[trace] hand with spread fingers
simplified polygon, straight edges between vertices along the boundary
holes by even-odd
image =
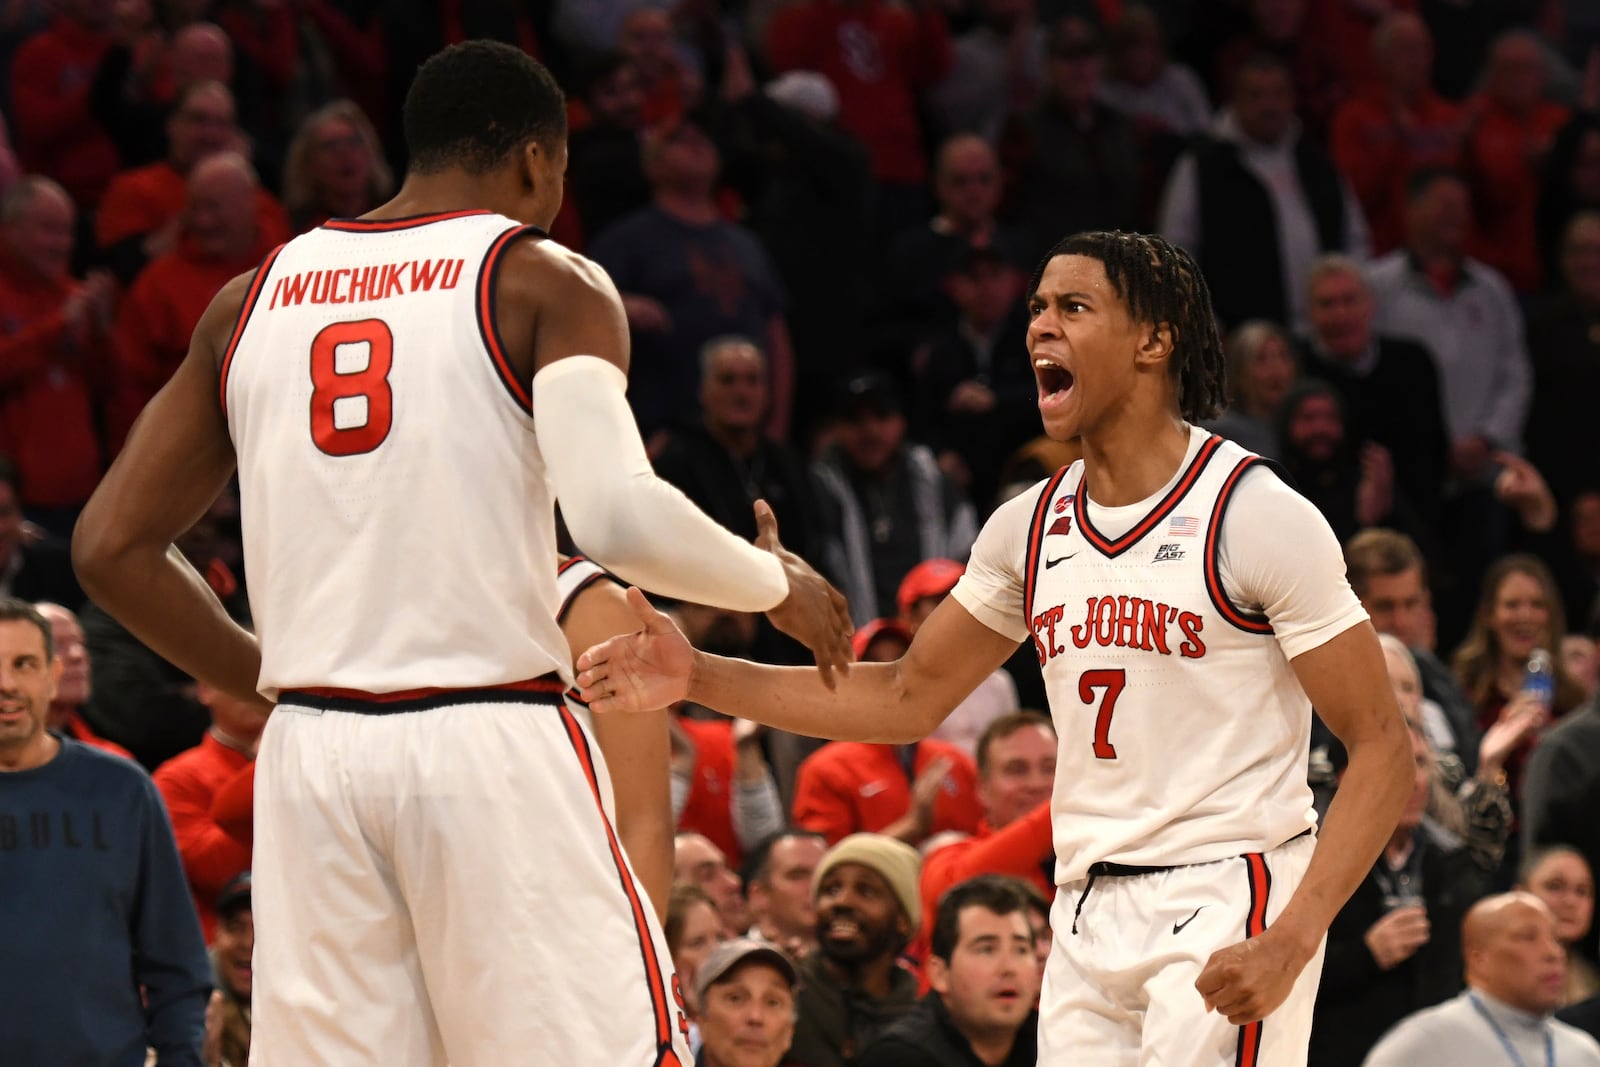
[[[672,706],[687,696],[694,657],[692,645],[668,616],[656,610],[640,590],[631,586],[626,592],[627,601],[642,625],[636,633],[620,635],[590,648],[577,659],[577,684],[582,699],[597,713],[648,711]]]
[[[853,657],[850,641],[853,630],[846,599],[805,561],[779,543],[777,518],[764,500],[758,500],[754,506],[758,532],[755,544],[778,557],[784,568],[789,588],[788,596],[766,615],[777,629],[805,645],[813,652],[824,683],[830,690],[835,687],[834,672],[848,673]]]
[[[1275,936],[1271,928],[1261,934],[1213,953],[1195,983],[1209,1010],[1215,1010],[1235,1025],[1243,1025],[1260,1020],[1284,1003],[1309,958],[1288,938]]]

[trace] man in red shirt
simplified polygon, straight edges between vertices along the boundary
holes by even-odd
[[[191,335],[210,301],[229,280],[256,265],[277,242],[280,235],[263,232],[255,207],[260,184],[251,165],[236,153],[226,152],[211,156],[195,166],[190,177],[179,244],[147,266],[126,296],[116,322],[117,353],[121,372],[110,421],[113,446],[118,448],[132,421],[169,378],[188,351]]]
[[[51,175],[61,182],[81,209],[93,208],[121,164],[113,140],[90,114],[89,97],[96,70],[113,41],[111,27],[115,4],[110,0],[57,0],[55,21],[22,43],[14,56],[11,73],[11,117],[14,122],[18,153],[26,171]]]
[[[919,205],[926,208],[927,155],[918,114],[920,95],[945,75],[954,60],[948,27],[937,3],[917,0],[903,7],[878,0],[805,0],[780,9],[767,30],[767,55],[775,71],[808,70],[823,73],[838,91],[840,125],[869,149],[873,178],[888,192],[915,193]],[[910,225],[919,219],[914,213],[892,221]],[[888,233],[900,228],[885,219]]]
[[[953,744],[930,739],[907,745],[832,742],[815,751],[798,768],[792,811],[794,825],[823,834],[832,845],[855,832],[881,833],[915,846],[944,831],[976,832],[981,816],[974,761]],[[909,630],[897,620],[880,619],[861,627],[853,639],[857,659],[864,662],[893,662],[903,654],[912,640]]]
[[[1566,107],[1545,99],[1545,55],[1539,39],[1528,31],[1510,31],[1496,40],[1485,70],[1483,91],[1468,101],[1465,168],[1471,177],[1477,218],[1471,253],[1501,272],[1520,296],[1540,291],[1542,272],[1537,241],[1536,217],[1543,160],[1570,114]]]
[[[47,727],[80,742],[131,760],[133,755],[124,747],[97,735],[85,720],[80,710],[88,703],[92,693],[90,660],[83,630],[75,614],[61,605],[49,602],[40,602],[33,606],[50,623],[56,658],[63,663],[63,671],[48,712]]]
[[[200,162],[224,152],[241,150],[246,143],[237,125],[234,95],[223,83],[205,80],[183,88],[166,123],[169,151],[166,159],[122,173],[111,182],[95,220],[96,241],[103,257],[125,282],[131,282],[149,262],[173,248],[179,240],[190,193],[188,179]],[[270,247],[288,240],[291,233],[287,215],[276,199],[259,185],[254,191],[252,206],[257,230]]]
[[[1019,711],[998,718],[984,731],[977,748],[978,793],[983,805],[983,820],[974,836],[942,847],[926,856],[919,881],[925,922],[911,953],[915,959],[925,959],[938,902],[947,889],[979,874],[1003,874],[1016,877],[1040,889],[1049,901],[1055,894],[1053,842],[1050,803],[1057,753],[1057,736],[1050,718],[1036,711]]]
[[[1335,161],[1352,185],[1370,226],[1374,255],[1381,255],[1400,245],[1404,234],[1405,187],[1410,176],[1420,168],[1432,165],[1454,166],[1460,161],[1462,122],[1460,109],[1431,90],[1433,41],[1425,23],[1416,15],[1402,12],[1389,15],[1373,34],[1373,46],[1379,78],[1339,108],[1334,118],[1330,146]]]
[[[230,837],[213,818],[210,810],[217,791],[253,761],[265,721],[252,707],[199,681],[197,685],[200,700],[211,711],[212,725],[199,745],[168,760],[155,771],[153,779],[166,804],[207,944],[212,943],[217,923],[216,902],[225,885],[250,867],[251,849]]]
[[[0,204],[0,451],[14,459],[21,477],[24,505],[36,519],[63,537],[70,532],[72,518],[93,490],[105,468],[96,424],[97,384],[106,380],[115,285],[109,275],[96,271],[82,284],[68,274],[76,212],[66,190],[48,178],[30,177],[20,180]]]

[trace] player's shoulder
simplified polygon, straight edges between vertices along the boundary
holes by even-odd
[[[502,280],[517,286],[524,286],[545,296],[552,302],[564,302],[584,294],[616,296],[615,286],[604,269],[588,257],[530,229],[524,239],[514,241],[505,251],[500,268]]]

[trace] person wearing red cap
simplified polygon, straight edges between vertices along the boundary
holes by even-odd
[[[831,845],[856,832],[878,832],[915,846],[944,831],[976,832],[981,818],[975,763],[965,752],[950,743],[931,739],[904,745],[833,742],[823,746],[799,765],[791,814],[797,827],[823,834]],[[857,660],[864,662],[891,662],[901,657],[912,641],[912,629],[897,619],[876,619],[858,629],[852,641]]]
[[[1007,670],[1003,667],[993,672],[966,698],[951,713],[929,737],[954,744],[969,755],[975,755],[979,740],[988,726],[1001,716],[1018,710],[1020,706],[1016,684]],[[965,566],[952,559],[936,558],[921,562],[909,572],[899,587],[897,601],[901,619],[912,635],[948,595],[965,572]]]

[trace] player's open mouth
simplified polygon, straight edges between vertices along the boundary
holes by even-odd
[[[1063,366],[1049,359],[1039,358],[1034,360],[1034,368],[1041,401],[1061,401],[1074,385],[1074,375]]]

